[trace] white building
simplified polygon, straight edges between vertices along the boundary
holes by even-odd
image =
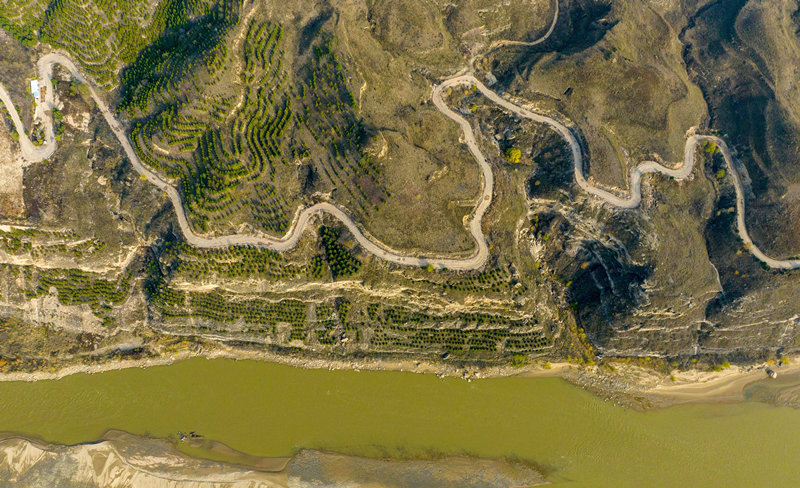
[[[40,94],[39,83],[37,79],[35,79],[30,81],[30,89],[32,94],[34,98],[37,103],[40,101]]]

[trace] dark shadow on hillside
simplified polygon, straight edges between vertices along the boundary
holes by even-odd
[[[510,85],[516,75],[523,73],[540,58],[542,54],[556,51],[564,55],[570,55],[579,53],[597,44],[618,21],[607,17],[611,12],[612,6],[610,2],[593,0],[579,0],[567,10],[562,10],[554,31],[546,41],[538,45],[529,47],[507,47],[499,49],[490,55],[489,64],[491,71],[498,78],[499,86],[504,89]]]
[[[792,210],[795,206],[782,199],[789,185],[800,180],[800,161],[797,150],[800,145],[800,129],[772,90],[775,83],[765,62],[737,33],[736,27],[746,0],[721,0],[704,6],[691,16],[688,25],[678,36],[684,44],[683,55],[690,77],[702,90],[709,110],[710,127],[720,132],[737,152],[750,177],[752,192],[748,199],[747,221],[751,235],[758,246],[767,254],[779,257],[798,251],[797,240],[800,236],[800,213]],[[800,14],[795,13],[793,19],[798,19]]]
[[[120,102],[117,108],[121,111],[138,109],[146,112],[151,99],[160,91],[170,88],[177,89],[188,73],[191,73],[198,63],[213,64],[218,56],[225,56],[224,50],[216,50],[223,42],[228,32],[237,22],[238,16],[232,3],[226,0],[219,4],[208,14],[200,17],[192,18],[188,1],[175,2],[175,9],[168,18],[173,19],[175,24],[167,28],[163,34],[152,43],[139,52],[134,62],[122,71],[120,77]]]
[[[566,284],[566,298],[592,342],[601,347],[614,336],[618,327],[629,322],[627,318],[640,304],[645,281],[653,272],[651,266],[634,263],[629,254],[641,245],[640,226],[630,220],[637,218],[631,214],[616,214],[605,225],[604,237],[588,235],[561,211],[548,211],[534,215],[531,222],[534,235],[546,245],[545,259],[559,280]]]
[[[316,38],[324,24],[330,19],[333,14],[333,9],[328,6],[316,16],[306,23],[301,30],[299,39],[298,48],[300,55],[304,54],[310,46],[313,40]]]

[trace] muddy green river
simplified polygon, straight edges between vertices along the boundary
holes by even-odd
[[[410,373],[307,370],[262,362],[194,359],[168,366],[115,371],[92,375],[78,374],[54,381],[0,383],[0,431],[19,432],[62,444],[96,440],[109,428],[160,437],[174,436],[177,431],[194,431],[249,454],[264,456],[289,456],[304,446],[362,455],[415,455],[431,453],[465,453],[493,457],[505,456],[530,460],[546,468],[555,486],[800,486],[800,411],[753,402],[735,404],[681,406],[642,413],[618,407],[555,378],[511,378],[464,381]]]

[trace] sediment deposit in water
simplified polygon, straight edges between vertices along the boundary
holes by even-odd
[[[366,486],[378,488],[453,487],[486,487],[507,488],[542,484],[545,478],[532,466],[526,463],[463,457],[449,457],[427,460],[378,460],[307,450],[302,451],[289,461],[278,457],[274,464],[284,466],[276,471],[260,470],[190,457],[180,452],[168,441],[145,438],[117,431],[110,431],[101,442],[66,446],[37,442],[21,437],[8,437],[0,441],[0,486],[19,487],[38,486],[124,488],[324,488]],[[269,458],[260,464],[269,464]]]

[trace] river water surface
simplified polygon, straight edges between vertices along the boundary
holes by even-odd
[[[112,371],[93,375],[77,374],[53,381],[0,383],[0,429],[40,437],[47,441],[70,444],[97,440],[109,428],[158,437],[174,436],[177,431],[193,431],[249,454],[261,456],[289,456],[301,448],[315,448],[368,456],[398,455],[413,456],[434,453],[465,453],[490,457],[512,457],[533,461],[547,469],[555,486],[765,486],[774,483],[784,486],[800,486],[800,411],[753,402],[711,405],[686,405],[641,413],[611,404],[557,378],[504,378],[467,381],[412,373],[309,370],[262,362],[192,359],[168,366]]]

